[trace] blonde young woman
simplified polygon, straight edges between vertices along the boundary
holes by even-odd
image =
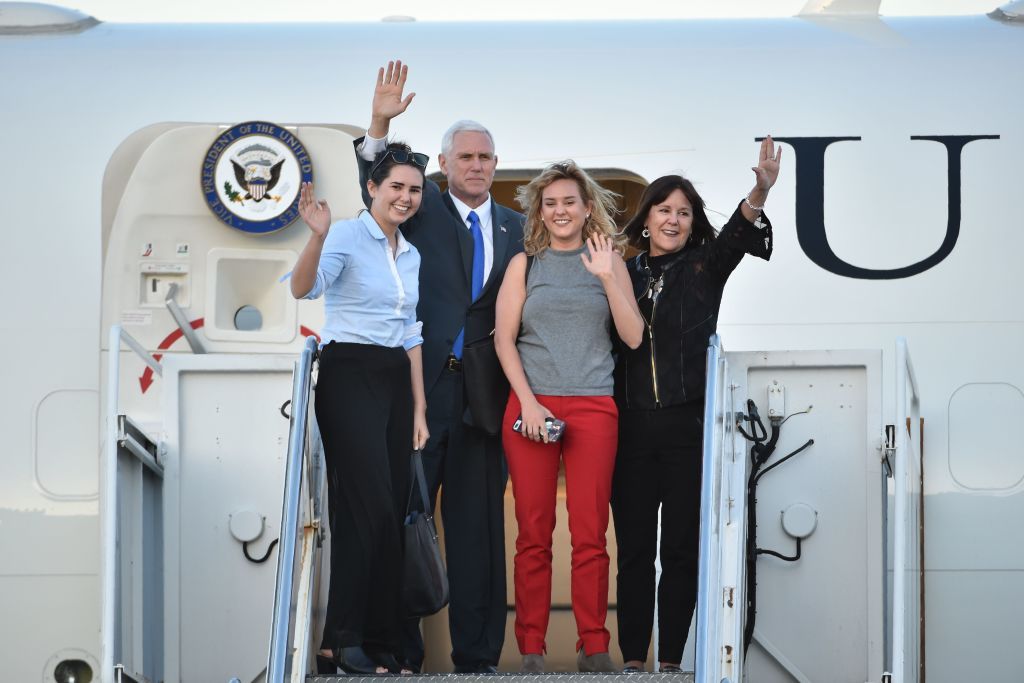
[[[612,671],[606,625],[609,563],[605,540],[617,439],[617,409],[613,399],[612,324],[623,343],[635,348],[642,341],[643,325],[621,253],[623,241],[613,220],[614,195],[603,189],[571,160],[549,166],[516,196],[526,214],[524,252],[510,261],[497,301],[495,348],[512,388],[503,423],[503,442],[512,482],[519,530],[514,567],[516,611],[515,632],[526,672],[544,671],[545,640],[551,601],[551,552],[560,459],[564,461],[572,552],[572,604],[578,631],[577,651],[580,671]],[[549,419],[565,422],[564,436],[553,442],[549,435]]]

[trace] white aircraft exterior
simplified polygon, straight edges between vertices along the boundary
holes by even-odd
[[[416,99],[391,132],[435,158],[443,130],[456,118],[474,118],[493,130],[505,191],[556,159],[573,158],[634,198],[642,183],[671,172],[691,177],[722,224],[751,185],[758,138],[770,133],[783,147],[782,173],[765,209],[776,228],[772,261],[744,260],[727,287],[718,330],[728,351],[869,351],[880,355],[880,379],[869,400],[893,414],[894,340],[905,336],[915,363],[924,422],[924,663],[931,682],[1022,679],[1024,659],[1017,637],[1024,592],[1024,458],[1019,431],[1024,410],[1024,305],[1024,197],[1020,191],[1024,153],[1024,14],[1018,1],[983,16],[905,19],[825,12],[778,20],[468,24],[113,25],[42,7],[0,2],[0,129],[3,133],[3,237],[0,431],[6,440],[0,469],[0,680],[53,682],[58,662],[78,659],[99,670],[101,633],[101,483],[110,327],[119,323],[149,351],[180,359],[191,354],[165,304],[167,282],[179,283],[178,300],[208,352],[266,358],[262,371],[289,379],[290,361],[323,320],[319,302],[292,302],[278,282],[308,237],[301,220],[271,235],[251,236],[221,224],[205,203],[199,184],[204,155],[220,134],[245,121],[270,121],[300,137],[311,155],[313,178],[339,218],[360,208],[350,140],[367,124],[375,70],[393,56],[409,62]],[[134,353],[121,350],[120,404],[146,424],[160,424],[169,396]],[[241,302],[263,306],[264,330],[255,336],[233,328],[232,315]],[[180,651],[207,616],[183,606],[176,615]],[[221,493],[215,489],[182,492],[175,509],[183,515]],[[861,679],[880,680],[881,643],[867,643]],[[177,571],[200,582],[214,558],[191,557]],[[825,662],[845,649],[842,637],[814,645]],[[185,665],[167,661],[164,681],[186,681]],[[791,669],[769,680],[841,680],[798,675]],[[256,506],[272,529],[279,510]],[[264,399],[276,411],[283,399],[275,387]],[[232,622],[210,618],[210,629],[232,629]],[[231,282],[225,303],[213,284]],[[803,606],[785,617],[801,622]]]

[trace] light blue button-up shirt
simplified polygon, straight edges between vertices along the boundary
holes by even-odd
[[[332,223],[322,250],[314,286],[303,298],[314,299],[325,296],[325,324],[321,334],[321,345],[336,341],[394,347],[402,346],[407,350],[423,343],[422,324],[416,318],[420,256],[416,248],[407,242],[399,231],[397,235],[397,253],[393,256],[385,235],[368,211],[363,211],[358,218]]]

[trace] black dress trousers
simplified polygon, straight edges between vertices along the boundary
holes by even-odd
[[[403,348],[332,342],[321,349],[314,407],[323,441],[328,485],[331,538],[331,573],[323,641],[324,648],[359,646],[392,653],[399,651],[402,618],[401,589],[403,561],[402,548],[402,524],[409,490],[413,427],[413,403],[409,357]]]
[[[617,617],[620,647],[624,661],[646,661],[653,627],[655,600],[655,560],[657,553],[658,512],[661,507],[661,578],[657,587],[659,630],[658,652],[660,662],[680,663],[697,596],[701,477],[703,401],[699,400],[659,410],[621,410],[620,431],[611,502],[617,541]]]

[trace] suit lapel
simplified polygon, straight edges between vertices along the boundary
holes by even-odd
[[[481,299],[497,281],[499,287],[504,270],[498,264],[505,264],[505,256],[509,241],[509,232],[506,218],[502,216],[503,212],[499,212],[499,208],[492,196],[492,241],[493,249],[491,270],[481,292]]]
[[[450,195],[447,191],[442,194],[443,202],[454,220],[451,223],[451,227],[455,232],[460,248],[466,285],[471,290],[474,243],[470,233],[451,199]]]

